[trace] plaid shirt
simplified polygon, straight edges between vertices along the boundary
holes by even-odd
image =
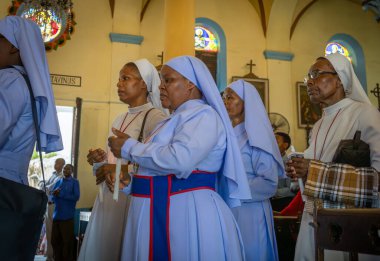
[[[325,163],[311,159],[308,173],[307,181],[306,183],[304,193],[308,198],[305,204],[306,213],[312,213],[315,198],[319,200],[318,204],[320,204],[325,208],[350,208],[379,207],[379,195],[378,191],[379,181],[379,174],[373,167],[366,167],[356,168],[348,164],[330,163]]]

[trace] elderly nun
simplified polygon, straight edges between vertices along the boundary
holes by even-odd
[[[314,230],[309,224],[312,220],[314,201],[326,208],[379,207],[378,182],[378,173],[380,169],[380,114],[374,106],[372,106],[357,77],[349,60],[340,54],[336,53],[328,56],[318,58],[310,68],[306,79],[308,95],[312,103],[319,104],[323,110],[322,118],[314,125],[309,141],[310,146],[304,151],[304,158],[295,158],[289,161],[286,168],[288,176],[300,178],[306,180],[304,195],[307,197],[296,247],[295,260],[313,260],[315,251]],[[370,149],[369,166],[358,168],[354,162],[347,162],[349,164],[333,163],[335,153],[341,140],[352,140],[357,131],[361,131],[361,140],[367,143]],[[325,251],[326,260],[343,260],[343,253],[335,251]]]

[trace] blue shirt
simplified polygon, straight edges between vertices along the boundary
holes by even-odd
[[[30,159],[35,145],[36,133],[33,123],[33,118],[32,114],[30,97],[28,88],[22,75],[15,68],[0,69],[0,176],[22,184],[28,184],[27,174]],[[19,70],[24,72],[23,67],[17,66]]]
[[[80,197],[79,184],[78,180],[70,176],[69,178],[63,177],[54,185],[53,191],[59,188],[61,189],[59,195],[52,197],[55,204],[55,207],[53,215],[53,220],[68,220],[73,218],[74,216],[76,204]]]

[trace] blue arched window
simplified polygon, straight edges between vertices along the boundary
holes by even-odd
[[[196,51],[199,50],[196,46],[197,36],[197,29],[204,29],[212,34],[213,39],[212,40],[212,45],[209,47],[213,50],[208,50],[211,52],[217,52],[216,71],[216,75],[215,79],[219,90],[221,91],[225,89],[227,83],[226,78],[226,40],[224,32],[222,28],[215,22],[210,19],[201,17],[202,18],[196,18],[195,31],[195,47]],[[198,38],[198,45],[202,47],[202,43],[200,43]],[[199,38],[201,32],[198,30]],[[218,46],[214,46],[215,43]]]

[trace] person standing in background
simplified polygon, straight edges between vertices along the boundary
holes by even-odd
[[[285,176],[286,177],[279,178],[277,190],[275,196],[271,198],[272,207],[274,211],[280,211],[286,207],[292,200],[298,191],[299,187],[297,181],[292,181],[289,177]],[[288,160],[286,151],[287,152],[291,145],[291,140],[290,136],[286,133],[282,132],[275,132],[275,136],[281,155],[282,159],[284,163]]]
[[[74,247],[75,240],[74,229],[74,217],[76,204],[80,197],[79,182],[74,178],[72,176],[74,168],[72,164],[66,164],[63,170],[63,176],[55,184],[53,188],[52,197],[55,207],[53,215],[52,242],[54,257],[54,261],[71,261],[75,259],[74,252],[75,254]]]
[[[250,261],[255,260],[278,260],[278,253],[273,221],[273,217],[270,198],[276,193],[278,178],[285,176],[284,167],[278,146],[276,142],[268,116],[259,94],[254,86],[242,80],[238,80],[230,84],[224,92],[224,102],[237,138],[240,149],[241,156],[245,167],[245,174],[248,179],[252,199],[243,201],[241,206],[232,208],[233,213],[239,226],[243,240],[246,259]]]
[[[46,261],[53,261],[53,249],[51,243],[51,235],[53,216],[54,207],[54,203],[52,199],[52,196],[53,188],[57,181],[61,178],[63,174],[62,171],[65,164],[65,160],[62,158],[58,158],[55,162],[54,167],[55,171],[54,171],[49,179],[46,183],[46,188],[48,199],[48,203],[47,210],[45,216],[46,239],[46,244],[47,242],[46,249]]]

